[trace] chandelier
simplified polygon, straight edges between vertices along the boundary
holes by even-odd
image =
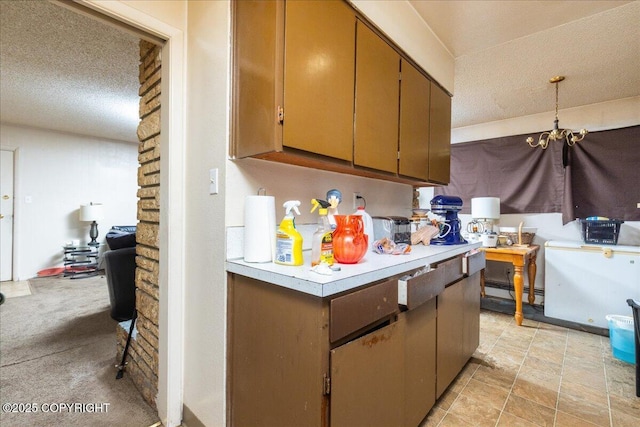
[[[576,143],[582,141],[588,132],[586,129],[581,129],[577,135],[574,131],[566,129],[559,129],[558,122],[559,124],[558,113],[558,83],[564,80],[565,76],[555,76],[548,81],[556,85],[555,89],[556,94],[554,129],[550,131],[541,133],[538,140],[535,144],[533,137],[527,137],[526,142],[533,148],[540,146],[543,150],[547,148],[550,141],[556,141],[565,140],[568,146],[572,146]]]

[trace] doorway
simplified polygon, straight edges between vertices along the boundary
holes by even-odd
[[[47,64],[44,71],[38,67],[37,71],[45,72],[60,65],[64,72],[59,72],[63,83],[72,82],[62,90],[63,84],[57,84],[56,75],[49,76],[48,85],[42,85],[44,93],[36,98],[44,98],[43,103],[50,99],[47,89],[55,86],[61,98],[56,99],[50,109],[53,115],[49,123],[36,123],[33,115],[27,120],[33,120],[33,128],[47,129],[47,133],[38,130],[39,137],[43,144],[51,142],[48,148],[63,154],[52,159],[47,156],[38,157],[38,152],[35,147],[28,150],[21,148],[21,175],[17,177],[18,194],[33,194],[24,190],[27,184],[31,185],[31,191],[47,181],[54,181],[58,178],[56,187],[40,192],[40,197],[34,193],[33,201],[39,203],[46,197],[56,198],[56,200],[45,199],[53,209],[60,205],[65,212],[65,217],[46,220],[47,216],[51,214],[43,209],[33,209],[36,203],[31,204],[33,215],[26,218],[24,207],[17,212],[20,216],[16,224],[16,253],[15,260],[28,259],[23,250],[27,246],[25,242],[33,241],[28,229],[38,222],[46,222],[48,227],[56,232],[61,229],[74,231],[78,224],[77,207],[80,203],[68,195],[76,191],[94,192],[98,195],[106,193],[104,187],[111,187],[108,191],[121,193],[127,188],[128,200],[133,199],[133,209],[126,210],[131,214],[121,216],[128,222],[120,223],[116,219],[105,221],[104,225],[130,225],[140,219],[135,200],[142,197],[136,192],[140,185],[137,178],[141,163],[147,160],[138,159],[141,151],[144,155],[144,148],[139,150],[136,145],[131,145],[125,150],[118,150],[115,146],[127,141],[123,139],[116,139],[106,132],[110,130],[108,118],[114,115],[123,115],[125,109],[116,104],[116,108],[103,110],[105,122],[105,137],[100,137],[102,128],[92,129],[90,120],[78,120],[86,117],[82,110],[90,110],[96,104],[101,105],[100,101],[116,97],[115,90],[110,84],[119,84],[120,80],[114,79],[101,86],[102,79],[120,65],[119,56],[112,57],[106,53],[119,53],[117,40],[125,37],[118,37],[117,33],[125,34],[127,46],[133,44],[133,51],[128,48],[126,55],[133,56],[134,67],[130,69],[133,82],[137,85],[131,92],[136,99],[133,111],[135,118],[134,126],[129,134],[134,141],[138,141],[139,104],[138,95],[141,85],[139,79],[140,69],[139,65],[142,53],[139,45],[140,35],[123,24],[119,24],[110,18],[97,16],[101,14],[92,13],[81,7],[79,11],[64,4],[45,2],[16,2],[17,6],[3,6],[3,14],[16,12],[15,19],[20,19],[29,36],[36,32],[34,50],[22,49],[20,58],[24,58],[23,68],[25,74],[40,61]],[[46,168],[54,163],[72,175],[71,179],[59,179],[62,174],[48,173],[48,169],[34,171],[35,167],[30,167],[29,179],[25,179],[24,166],[28,162],[32,165],[42,164]],[[49,251],[52,261],[59,265],[62,244],[68,240],[49,234],[43,241],[55,245]],[[117,185],[117,179],[122,173],[122,168],[115,165],[127,165],[132,171],[133,187]],[[35,25],[35,14],[23,13],[16,8],[23,5],[28,8],[40,8],[46,16]],[[73,154],[76,148],[68,147],[69,143],[62,139],[69,139],[75,142],[75,138],[62,136],[58,132],[77,135],[87,135],[89,138],[77,138],[78,150],[83,156]],[[83,104],[78,115],[69,115],[62,119],[60,112],[74,106],[68,104]],[[39,34],[33,28],[58,27],[51,31],[51,37],[43,37],[44,30]],[[61,128],[57,127],[62,121],[70,125],[80,121],[80,128]],[[150,393],[142,393],[148,401],[154,402],[157,392],[157,387]],[[24,269],[23,276],[34,277],[39,268]],[[71,72],[79,68],[94,70],[93,74],[85,73],[77,75]],[[106,58],[114,65],[111,69],[102,61],[96,60],[101,56]],[[21,134],[20,141],[25,144],[33,143],[27,140],[27,132]],[[92,157],[91,167],[87,168],[86,163],[78,160]],[[99,176],[99,180],[93,180],[90,184],[86,182],[89,175]],[[3,60],[13,58],[9,53],[6,57],[3,44]],[[30,129],[32,122],[18,123]],[[37,99],[31,105],[34,111],[39,104]],[[155,109],[159,117],[159,95]],[[95,93],[88,93],[82,91],[87,88],[93,89]],[[93,49],[97,45],[104,45],[104,50]],[[163,72],[159,67],[153,71],[158,75]],[[79,98],[73,91],[77,88],[81,93]],[[112,209],[117,210],[119,205],[113,202]],[[12,126],[15,133],[23,131]],[[48,165],[46,165],[42,157],[47,157]],[[157,366],[152,366],[153,371],[158,372]],[[86,141],[90,148],[81,145]],[[35,81],[31,86],[40,87]],[[97,39],[104,40],[102,44],[98,43]],[[3,88],[6,79],[3,74]],[[160,87],[160,78],[156,79]],[[86,194],[74,198],[86,197]],[[103,237],[107,230],[102,230]],[[21,273],[18,269],[13,272]],[[104,300],[108,305],[108,298]],[[154,320],[155,326],[159,322]],[[136,167],[130,163],[135,162]],[[99,165],[101,161],[105,166]],[[42,179],[49,176],[48,180]],[[3,168],[3,172],[9,168]],[[72,235],[68,238],[77,237]]]
[[[2,149],[0,152],[1,156],[0,163],[0,281],[11,281],[13,277],[13,224],[14,202],[14,151]]]
[[[184,281],[185,272],[182,252],[185,246],[185,228],[184,219],[179,209],[168,210],[169,202],[183,199],[185,167],[184,163],[186,134],[185,123],[186,39],[183,28],[185,24],[186,4],[174,1],[171,9],[158,6],[152,2],[133,7],[133,2],[122,1],[114,2],[97,2],[89,0],[80,0],[76,2],[61,1],[52,3],[66,7],[80,6],[83,10],[79,13],[107,21],[111,25],[147,33],[166,42],[163,48],[162,84],[163,88],[162,143],[159,149],[162,159],[161,189],[157,198],[159,216],[163,226],[159,231],[157,241],[160,260],[158,278],[160,300],[159,307],[159,372],[157,404],[159,414],[166,426],[178,425],[181,419],[183,380],[183,367]],[[41,4],[47,2],[19,2],[26,4]],[[1,2],[7,5],[14,2]]]
[[[185,35],[182,29],[172,25],[172,16],[161,17],[165,11],[151,4],[142,8],[146,13],[123,2],[103,2],[81,1],[92,10],[83,12],[149,35],[165,42],[162,48],[162,101],[163,109],[161,129],[161,144],[158,150],[162,159],[162,173],[159,184],[159,222],[164,224],[158,231],[159,261],[158,281],[159,289],[159,336],[158,379],[156,405],[164,426],[173,427],[180,425],[182,420],[184,377],[184,313],[185,261],[182,256],[186,243],[184,219],[179,209],[169,210],[170,201],[182,200],[185,189],[185,171],[186,133],[184,100],[186,96],[186,55]],[[70,2],[64,4],[78,5]]]

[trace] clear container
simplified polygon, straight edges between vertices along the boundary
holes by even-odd
[[[366,212],[364,207],[360,206],[354,214],[354,215],[358,215],[362,216],[363,221],[364,225],[364,232],[368,237],[368,251],[373,250],[374,239],[374,235],[373,222],[372,217]]]

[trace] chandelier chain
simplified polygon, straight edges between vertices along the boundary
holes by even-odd
[[[576,135],[573,130],[559,128],[559,120],[558,116],[559,102],[559,90],[558,86],[559,82],[564,80],[565,76],[555,76],[549,80],[549,82],[555,84],[555,93],[556,97],[555,102],[555,115],[554,126],[551,131],[541,133],[537,142],[535,144],[533,137],[529,137],[525,140],[531,148],[540,147],[544,150],[548,147],[550,141],[557,141],[564,140],[568,146],[572,146],[576,143],[582,141],[588,132],[586,129],[581,129]]]
[[[559,82],[556,82],[555,85],[555,120],[558,121],[558,117],[559,99],[559,94],[558,96],[559,91],[558,86]]]

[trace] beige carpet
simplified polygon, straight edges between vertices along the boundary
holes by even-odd
[[[116,380],[116,323],[109,315],[109,298],[105,277],[96,277],[72,280],[67,278],[38,278],[30,281],[31,295],[9,298],[0,307],[0,402],[3,406],[0,415],[0,425],[16,427],[25,426],[119,426],[146,427],[158,422],[157,412],[144,401],[126,373],[123,379]]]

